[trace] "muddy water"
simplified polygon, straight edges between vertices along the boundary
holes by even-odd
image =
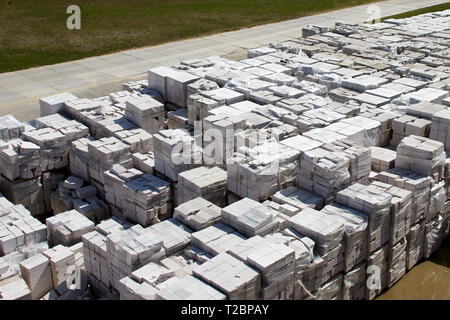
[[[411,270],[399,281],[377,299],[392,300],[417,299],[426,300],[450,300],[450,237],[446,237],[448,238],[441,244],[441,248],[429,259],[418,264]]]

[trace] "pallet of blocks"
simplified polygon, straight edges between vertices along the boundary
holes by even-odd
[[[250,237],[257,235],[263,236],[277,230],[276,212],[266,207],[262,204],[249,198],[244,198],[222,209],[221,214],[221,221],[225,224],[235,229],[245,236]]]
[[[95,226],[93,222],[76,210],[70,210],[49,218],[47,218],[46,222],[48,233],[48,241],[51,247],[60,244],[67,246],[70,246],[80,242],[83,234],[93,231]]]
[[[3,115],[5,116],[0,116],[0,140],[7,141],[12,139],[16,139],[21,137],[22,133],[26,130],[24,124],[17,120],[14,116],[10,115]]]
[[[6,178],[12,181],[16,179],[30,179],[38,177],[42,174],[42,170],[40,160],[40,147],[32,142],[26,141],[19,139],[12,139],[7,142],[0,142],[0,164],[1,174]]]
[[[391,228],[390,224],[391,218],[390,209],[391,211],[391,202],[392,196],[374,187],[366,186],[356,183],[343,190],[338,192],[337,197],[337,203],[360,211],[368,215],[368,254],[372,253],[390,240]]]
[[[185,226],[185,225],[174,219],[170,218],[170,219],[154,224],[146,229],[155,231],[155,232],[163,242],[163,247],[168,257],[173,255],[181,251],[187,247],[191,242],[191,238],[192,230]]]
[[[42,129],[31,130],[23,133],[23,140],[31,142],[40,147],[40,164],[42,171],[57,169],[68,166],[68,145],[68,136],[63,134],[59,131],[52,128],[40,128]]]
[[[101,221],[109,216],[109,206],[97,196],[97,189],[92,185],[88,185],[81,179],[75,176],[70,176],[62,182],[58,184],[58,188],[51,195],[51,206],[54,214],[57,214],[75,209],[89,219],[96,223]]]
[[[49,259],[51,268],[52,279],[54,288],[58,287],[61,283],[66,282],[71,275],[70,269],[75,265],[75,254],[69,248],[62,245],[58,245],[41,253]]]
[[[100,198],[104,198],[104,172],[112,168],[113,164],[119,164],[127,168],[132,167],[131,151],[130,147],[116,138],[112,137],[110,138],[103,138],[99,140],[88,141],[88,148],[89,162],[88,160],[90,181],[98,190]]]
[[[150,152],[145,154],[139,153],[133,153],[132,156],[133,163],[133,167],[147,174],[153,174],[155,166],[154,156],[153,152]]]
[[[89,163],[88,142],[90,141],[94,141],[94,139],[90,137],[86,138],[82,138],[74,141],[72,141],[71,147],[69,153],[69,168],[72,175],[77,176],[81,178],[86,181],[90,181]]]
[[[363,263],[356,265],[353,269],[348,271],[344,274],[343,279],[342,296],[343,300],[364,300],[366,287],[366,265],[363,261]]]
[[[133,222],[138,223],[145,227],[169,217],[171,213],[170,190],[170,183],[152,175],[144,173],[134,168],[128,169],[120,165],[113,165],[112,168],[104,173],[105,197],[108,203],[118,210],[112,210],[113,215],[119,214],[119,217],[128,219]]]
[[[178,181],[178,174],[185,171],[201,165],[202,161],[201,146],[197,145],[195,138],[191,136],[188,132],[182,129],[170,129],[168,130],[163,130],[154,135],[154,153],[155,169],[173,181]]]
[[[201,197],[206,200],[211,202],[220,207],[226,206],[227,176],[227,172],[217,167],[208,168],[206,167],[200,167],[182,172],[178,175],[178,203],[181,204],[198,197]]]
[[[139,127],[152,134],[156,133],[164,127],[164,105],[158,101],[148,96],[143,96],[143,97],[128,99],[126,102],[125,117]]]
[[[165,287],[167,281],[175,277],[174,271],[170,270],[163,266],[152,262],[149,263],[133,272],[128,276],[120,280],[119,294],[121,300],[156,300],[157,293]]]
[[[220,222],[221,216],[221,208],[205,199],[200,197],[197,197],[182,204],[176,207],[174,210],[173,218],[195,231],[199,231]]]
[[[89,137],[89,131],[87,127],[76,120],[72,120],[62,115],[56,113],[48,116],[42,117],[35,119],[35,123],[36,129],[51,128],[57,131],[66,136],[67,142],[69,147],[72,142],[79,139]]]
[[[395,163],[397,156],[397,155],[396,151],[385,148],[375,147],[370,147],[371,153],[371,167],[373,171],[378,172],[385,171],[395,167]]]
[[[366,300],[372,300],[387,288],[388,284],[388,260],[389,246],[385,245],[380,248],[369,255],[367,259],[367,277],[365,297]]]
[[[391,244],[395,244],[402,239],[408,234],[411,223],[410,221],[411,217],[412,203],[412,192],[387,184],[376,181],[370,185],[377,188],[383,192],[390,194],[392,196],[391,201],[391,221],[390,223],[391,227],[390,240]]]
[[[429,211],[431,188],[433,182],[432,178],[415,172],[397,168],[386,171],[380,172],[378,176],[378,180],[383,183],[386,183],[412,192],[412,206],[410,222],[410,226],[411,226],[419,222],[427,216]]]
[[[306,208],[299,213],[289,218],[288,223],[288,227],[292,227],[297,232],[312,239],[315,243],[315,250],[321,254],[327,254],[340,245],[343,240],[344,234],[344,224],[340,219],[326,213],[310,208]]]
[[[192,276],[188,275],[188,276],[166,284],[163,288],[159,290],[156,295],[158,299],[165,300],[226,300],[227,296],[218,290],[204,282]]]
[[[281,204],[286,204],[290,205],[299,209],[300,211],[308,207],[315,209],[321,209],[323,206],[323,199],[315,194],[303,189],[301,189],[294,187],[289,187],[276,192],[272,197],[272,201]]]
[[[367,256],[367,237],[368,217],[360,211],[337,204],[332,204],[324,207],[321,211],[328,214],[332,215],[336,218],[341,220],[344,224],[345,231],[344,232],[345,253],[344,264],[344,271],[349,272],[355,266],[365,260]]]
[[[436,182],[443,177],[445,161],[446,155],[444,151],[444,146],[441,142],[413,135],[405,138],[401,140],[397,148],[397,156],[395,164],[396,168],[411,170],[424,175],[433,177]]]
[[[82,235],[83,253],[84,263],[94,289],[103,294],[107,293],[111,283],[106,240],[107,242],[106,236],[113,233],[122,231],[131,227],[131,224],[114,217],[112,217],[103,221],[96,226],[94,231]]]
[[[26,281],[31,293],[31,300],[38,300],[53,289],[53,283],[50,262],[48,258],[42,254],[38,254],[25,260],[20,263],[20,270],[22,278]]]
[[[41,116],[46,116],[57,113],[63,110],[65,102],[67,102],[78,99],[77,97],[71,94],[66,92],[62,92],[54,95],[39,99],[40,108],[40,112]]]
[[[205,254],[209,255],[212,257],[217,255],[228,250],[232,246],[238,244],[242,242],[246,239],[243,235],[231,228],[227,226],[222,223],[218,223],[202,230],[192,233],[191,243],[194,246],[205,252]]]
[[[127,229],[113,233],[106,236],[107,253],[110,276],[110,285],[118,291],[120,287],[120,280],[129,275],[136,270],[150,262],[157,262],[166,256],[162,241],[154,230],[142,228],[140,225],[135,225]]]
[[[0,217],[0,255],[6,255],[22,247],[32,245],[46,241],[47,231],[45,226],[30,214],[30,212],[22,205],[17,205],[10,207],[7,214]]]
[[[261,288],[261,278],[260,274],[249,267],[242,262],[226,253],[220,253],[220,254],[199,266],[195,267],[192,274],[226,295],[229,300],[252,300],[257,299]]]
[[[299,151],[283,144],[272,141],[269,141],[261,145],[251,148],[243,147],[239,149],[227,163],[227,182],[228,190],[242,197],[247,197],[259,201],[265,201],[279,190],[296,184],[296,180],[299,164]],[[261,186],[258,188],[254,188],[255,185]]]

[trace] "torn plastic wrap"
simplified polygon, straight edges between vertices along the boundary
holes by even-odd
[[[425,224],[425,234],[423,254],[424,258],[428,259],[439,247],[442,240],[440,231],[442,227],[443,219],[441,216],[437,216],[436,218]]]

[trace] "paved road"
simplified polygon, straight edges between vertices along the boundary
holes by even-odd
[[[266,25],[208,36],[149,47],[124,51],[112,54],[19,71],[0,74],[0,115],[12,114],[22,121],[33,119],[39,116],[38,98],[65,91],[70,92],[80,97],[97,97],[113,91],[120,90],[122,82],[135,79],[144,79],[149,68],[161,65],[172,65],[189,58],[199,58],[215,55],[225,56],[231,58],[242,58],[246,53],[246,49],[253,48],[275,41],[286,40],[302,36],[300,29],[308,24],[331,25],[336,21],[345,21],[361,23],[368,20],[370,16],[367,12],[368,5],[364,5]],[[425,7],[448,2],[440,0],[390,0],[375,3],[380,8],[381,16],[389,16]]]

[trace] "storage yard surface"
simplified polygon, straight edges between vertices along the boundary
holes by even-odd
[[[71,300],[76,299],[169,300],[173,299],[356,300],[383,298],[448,299],[448,235],[450,231],[450,65],[450,9],[404,19],[387,19],[382,23],[365,25],[342,20],[330,26],[311,24],[297,30],[298,36],[249,49],[245,58],[237,61],[215,55],[183,60],[177,64],[149,68],[145,78],[122,83],[122,89],[92,98],[80,97],[74,92],[64,92],[39,98],[40,117],[23,123],[10,114],[0,116],[0,300]],[[419,296],[404,295],[405,286],[424,292]],[[415,286],[417,277],[424,275],[423,285]],[[427,274],[431,263],[440,265]],[[435,280],[443,284],[433,289]]]
[[[81,97],[94,98],[120,89],[120,83],[142,78],[147,69],[160,65],[172,65],[191,58],[203,58],[213,55],[239,56],[247,49],[277,41],[298,37],[299,29],[309,24],[331,25],[338,20],[359,23],[369,20],[377,10],[368,11],[368,4],[313,15],[286,21],[181,41],[136,49],[30,69],[0,74],[0,109],[3,114],[12,114],[21,121],[31,120],[39,116],[37,98],[60,92],[69,91]],[[52,64],[58,61],[47,61],[49,55],[39,53],[44,46],[38,41],[43,34],[47,35],[45,39],[65,52],[70,47],[69,53],[61,55],[71,59],[77,59],[72,54],[78,50],[83,50],[85,41],[92,41],[78,35],[98,30],[112,41],[122,41],[122,36],[135,38],[133,34],[140,34],[149,24],[161,21],[160,17],[153,19],[141,16],[142,10],[135,11],[126,1],[127,10],[104,9],[109,14],[102,16],[100,11],[95,11],[96,19],[92,18],[92,13],[84,10],[81,3],[81,30],[66,30],[66,20],[69,15],[65,14],[67,6],[72,3],[48,1],[41,3],[50,5],[51,9],[42,12],[29,1],[13,2],[14,5],[26,6],[32,12],[8,8],[8,1],[3,1],[0,6],[6,6],[5,10],[0,10],[0,15],[5,14],[3,21],[10,21],[25,13],[29,15],[23,26],[12,24],[10,30],[1,34],[6,44],[0,50],[6,50],[5,54],[0,54],[3,62],[2,66],[14,66],[17,61],[20,65],[10,71],[25,68],[23,59],[32,56],[38,64],[29,64],[27,66]],[[399,0],[389,0],[375,3],[379,8],[381,17],[392,15],[448,2],[444,0],[425,0],[421,1]],[[269,6],[258,5],[250,11],[266,10],[272,14],[285,10],[283,6],[278,7],[279,1],[262,1]],[[181,33],[185,33],[185,24],[189,17],[176,18],[176,23],[166,23],[167,19],[163,19],[164,23],[157,25],[157,30],[164,28],[180,29],[177,25],[183,26]],[[216,19],[209,19],[211,9],[207,6],[204,14],[208,17],[206,27],[197,19],[191,19],[190,23],[201,24],[209,34],[213,32],[209,25],[217,26]],[[133,23],[139,22],[131,34],[116,34],[109,32],[110,28],[121,30],[122,24]],[[132,46],[142,46],[149,45],[148,38],[161,36],[150,27],[150,36],[136,39],[143,42]],[[285,3],[297,3],[300,7],[306,3],[315,6],[322,1],[289,0]],[[181,1],[151,1],[165,6],[160,9],[170,11],[169,3],[175,6]],[[216,1],[225,4],[229,10],[233,10],[231,3],[251,3],[253,1]],[[21,46],[30,47],[30,42],[37,43],[37,51],[21,50]],[[259,19],[266,15],[248,13],[240,22],[253,17]],[[99,6],[110,1],[92,1],[84,5]],[[130,19],[122,13],[131,11],[139,16],[134,19]],[[117,10],[123,19],[108,20]],[[326,1],[329,8],[333,4],[340,5],[346,1]],[[302,15],[304,11],[294,11],[292,18]],[[99,24],[107,26],[109,31],[105,34]],[[95,48],[104,41],[93,40]],[[11,46],[16,47],[18,52],[9,52]],[[55,14],[54,19],[45,19],[50,14]],[[59,53],[55,52],[51,57],[60,57]],[[64,34],[48,37],[55,32]],[[130,43],[125,41],[126,48],[130,48]],[[118,7],[123,1],[115,1]],[[25,42],[17,41],[18,36]],[[355,5],[358,1],[348,1]],[[16,32],[26,27],[26,31]],[[144,7],[149,8],[147,0]],[[256,24],[267,23],[262,20]],[[89,56],[101,53],[93,52]],[[274,10],[272,4],[278,6]],[[73,41],[74,45],[66,44]],[[155,13],[150,9],[150,15]],[[220,31],[232,30],[227,28]],[[106,51],[111,52],[120,48]]]

